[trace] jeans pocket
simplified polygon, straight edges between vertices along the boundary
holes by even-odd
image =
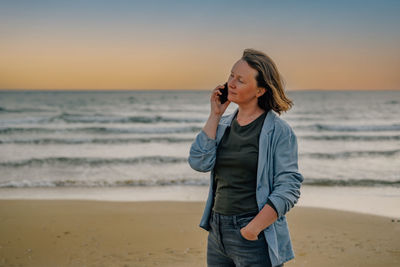
[[[249,223],[251,222],[251,220],[255,217],[253,216],[249,217],[247,217],[241,218],[237,220],[237,225],[239,228],[243,228],[244,227]]]
[[[258,239],[254,240],[250,240],[245,238],[241,233],[241,231],[240,233],[241,228],[238,228],[237,231],[238,234],[240,239],[245,242],[254,243],[260,242],[259,241],[264,239],[264,237],[263,239],[264,235],[262,231],[258,236]]]

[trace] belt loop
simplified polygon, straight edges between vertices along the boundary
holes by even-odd
[[[237,217],[235,214],[233,217],[233,223],[235,227],[236,229],[237,227]]]

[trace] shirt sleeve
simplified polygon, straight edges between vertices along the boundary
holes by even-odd
[[[297,140],[296,136],[292,130],[289,130],[289,132],[286,136],[282,136],[278,141],[276,146],[276,150],[274,154],[274,179],[272,191],[268,198],[274,205],[278,212],[278,218],[286,214],[297,202],[300,196],[300,190],[301,184],[304,179],[302,175],[298,171],[298,155]]]
[[[194,142],[192,143],[188,159],[189,165],[195,170],[201,172],[207,172],[211,170],[215,164],[217,143],[215,139],[211,139],[202,129],[196,137]]]

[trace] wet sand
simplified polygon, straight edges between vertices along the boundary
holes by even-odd
[[[164,201],[152,202],[124,202],[73,200],[0,200],[0,266],[191,266],[206,266],[206,248],[207,232],[198,226],[205,202],[168,202]],[[383,217],[335,210],[305,207],[295,207],[287,215],[296,258],[286,263],[286,266],[400,266],[400,218]]]

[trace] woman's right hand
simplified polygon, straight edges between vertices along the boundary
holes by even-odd
[[[224,88],[224,85],[219,85],[212,91],[210,99],[211,107],[211,113],[218,116],[222,116],[228,106],[228,105],[232,102],[228,100],[223,104],[221,104],[219,97],[222,93],[218,90]]]
[[[227,107],[230,103],[229,99],[223,104],[221,104],[219,97],[222,93],[218,90],[224,88],[224,85],[221,85],[216,87],[216,88],[212,90],[210,100],[211,106],[211,110],[210,115],[204,127],[203,126],[203,130],[207,135],[208,137],[214,140],[216,139],[216,133],[218,126],[220,120]]]

